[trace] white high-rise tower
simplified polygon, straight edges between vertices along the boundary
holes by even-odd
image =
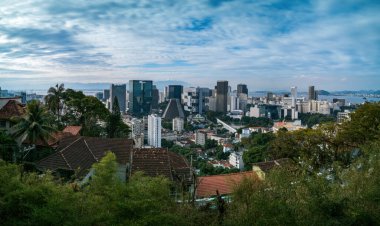
[[[162,147],[161,146],[161,118],[158,116],[154,114],[148,116],[148,145],[158,148]]]
[[[294,107],[295,109],[296,105],[297,93],[297,87],[295,86],[296,87],[291,87],[291,93],[292,103],[292,107]]]

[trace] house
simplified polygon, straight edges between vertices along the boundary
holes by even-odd
[[[0,130],[2,130],[9,131],[9,130],[13,125],[12,120],[10,120],[14,117],[19,117],[23,116],[26,112],[26,111],[23,104],[22,104],[16,100],[12,99],[10,99],[4,104],[0,110]]]
[[[234,168],[234,166],[230,164],[227,160],[211,160],[206,163],[213,165],[211,166],[215,167],[221,167],[225,169],[229,169]]]
[[[118,165],[118,169],[117,174],[122,181],[126,180],[134,173],[138,171],[142,171],[149,176],[156,176],[161,175],[166,177],[172,181],[183,182],[190,184],[192,178],[190,165],[183,157],[164,148],[158,148],[140,149],[134,148],[133,139],[117,138],[104,138],[94,137],[72,136],[63,139],[60,141],[56,152],[49,156],[41,160],[36,163],[37,169],[44,171],[49,170],[59,175],[69,176],[74,175],[78,178],[84,180],[88,179],[93,174],[92,165],[100,161],[105,156],[107,151],[111,151],[115,154]]]
[[[259,179],[254,171],[250,171],[248,172],[244,172],[228,174],[205,176],[198,177],[197,181],[196,196],[197,199],[208,198],[216,195],[216,191],[218,191],[220,195],[228,195],[232,194],[235,187],[241,183],[243,179],[248,178]]]
[[[229,143],[225,143],[224,145],[223,143],[223,152],[226,153],[227,152],[231,152],[233,149],[233,145]]]
[[[289,165],[291,162],[289,158],[281,158],[283,159],[279,159],[270,161],[254,163],[252,166],[252,170],[262,179],[265,179],[265,174],[269,172],[271,170],[276,167],[280,167],[285,165]]]

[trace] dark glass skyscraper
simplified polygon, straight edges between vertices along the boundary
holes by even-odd
[[[152,108],[153,88],[153,82],[150,80],[130,80],[129,83],[129,113],[133,115],[139,116],[146,115],[150,114]]]
[[[227,107],[228,89],[228,81],[217,81],[216,92],[216,111],[219,112],[227,112]]]
[[[308,95],[308,99],[311,100],[316,100],[318,99],[317,95],[318,97],[317,91],[315,91],[315,87],[313,86],[309,86]]]
[[[248,96],[248,89],[246,84],[238,84],[237,87],[237,92],[238,96],[240,94],[247,94]]]
[[[120,111],[124,113],[126,110],[126,84],[114,85],[116,84],[111,84],[110,93],[110,99],[111,97],[110,104],[110,110],[111,108],[112,110],[114,97],[117,97],[120,110]]]
[[[183,91],[183,86],[181,85],[169,85],[168,92],[169,92],[168,97],[168,99],[177,99],[181,100],[181,96]]]

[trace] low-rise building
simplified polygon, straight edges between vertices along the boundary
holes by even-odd
[[[201,145],[205,145],[206,140],[207,138],[207,134],[206,132],[197,130],[195,134],[195,143]]]
[[[172,121],[172,130],[178,132],[182,132],[184,129],[184,119],[182,118],[176,117],[178,118],[174,118]]]
[[[229,163],[240,170],[243,170],[244,169],[243,154],[244,153],[238,152],[232,152],[229,157]]]

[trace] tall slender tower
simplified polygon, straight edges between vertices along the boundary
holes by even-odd
[[[162,147],[161,146],[161,118],[158,116],[154,114],[148,116],[148,145],[158,148]]]
[[[216,111],[219,112],[227,112],[227,108],[228,88],[228,81],[217,81],[216,92]]]
[[[297,93],[297,87],[295,86],[296,87],[291,87],[291,93],[292,103],[292,107],[294,107],[295,109],[296,105]]]

